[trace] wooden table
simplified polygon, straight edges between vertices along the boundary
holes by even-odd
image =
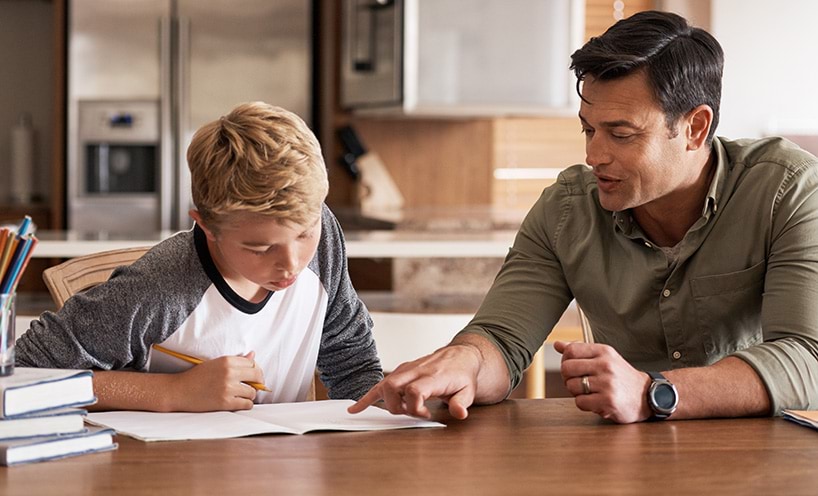
[[[441,409],[435,412],[448,428],[356,433],[315,433],[302,436],[278,435],[216,441],[144,443],[120,436],[118,451],[37,464],[0,469],[0,493],[4,495],[77,494],[202,494],[250,496],[258,494],[317,495],[405,495],[628,494],[789,494],[815,494],[818,490],[818,433],[779,418],[662,422],[620,426],[604,422],[594,415],[578,411],[570,399],[510,400],[495,406],[474,408],[468,421],[453,421]]]

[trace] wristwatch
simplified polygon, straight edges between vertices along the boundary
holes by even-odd
[[[678,393],[676,387],[660,373],[656,372],[647,372],[651,379],[651,383],[647,393],[647,401],[653,413],[652,420],[663,420],[667,418],[676,410],[678,403]]]

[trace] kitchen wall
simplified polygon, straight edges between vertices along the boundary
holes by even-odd
[[[725,53],[725,68],[721,120],[717,134],[732,137],[759,137],[769,134],[818,134],[818,3],[811,0],[787,0],[774,3],[762,0],[712,0],[712,32],[723,46]]]
[[[54,67],[54,46],[53,5],[49,1],[38,1],[0,0],[0,65],[3,69],[0,83],[0,154],[0,204],[6,203],[10,192],[8,178],[10,173],[11,149],[11,131],[22,112],[30,114],[35,132],[34,170],[30,172],[36,180],[34,190],[41,197],[48,197],[50,190],[54,109],[53,101]]]

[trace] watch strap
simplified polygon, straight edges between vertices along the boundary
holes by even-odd
[[[648,371],[647,373],[653,381],[662,380],[666,381],[667,380],[664,376],[664,375],[658,372],[654,372]]]

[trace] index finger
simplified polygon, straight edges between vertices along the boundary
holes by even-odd
[[[371,389],[354,404],[349,407],[347,411],[352,414],[359,413],[366,409],[368,407],[383,399],[383,395],[380,389],[380,383]]]

